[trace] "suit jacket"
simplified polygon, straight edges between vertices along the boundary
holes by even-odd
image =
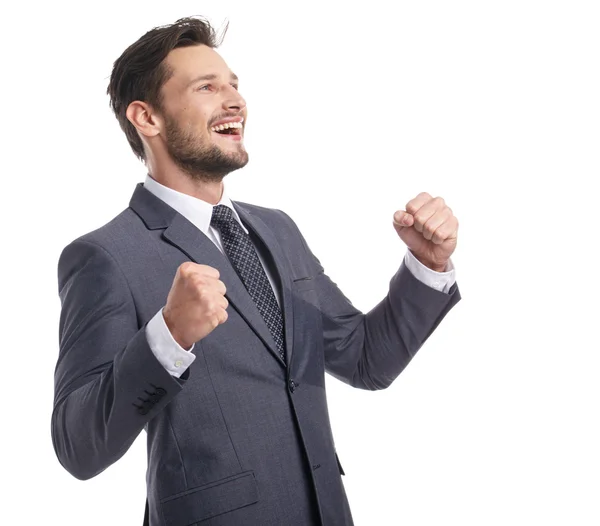
[[[288,366],[280,359],[275,342],[252,299],[226,257],[199,229],[138,183],[127,208],[103,227],[77,238],[63,249],[58,262],[58,284],[61,307],[59,334],[60,348],[56,367],[52,438],[58,460],[77,479],[91,479],[123,456],[143,428],[147,433],[148,458],[146,523],[155,526],[239,526],[352,525],[352,519],[341,477],[343,473],[335,448],[326,404],[325,371],[356,388],[371,390],[389,387],[460,296],[456,283],[447,295],[420,283],[402,263],[390,282],[389,294],[366,315],[357,310],[328,277],[291,218],[285,212],[239,202],[232,202],[254,239],[268,256],[281,292]],[[196,361],[179,379],[165,371],[150,349],[145,334],[146,324],[165,304],[177,267],[189,260],[217,268],[227,288],[228,320],[195,345]]]

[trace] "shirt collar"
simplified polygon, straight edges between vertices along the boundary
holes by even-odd
[[[234,217],[242,227],[246,233],[248,233],[224,188],[220,201],[215,205],[163,185],[147,174],[143,187],[162,200],[182,215],[205,234],[208,235],[212,216],[213,207],[219,205],[224,205],[231,209]]]

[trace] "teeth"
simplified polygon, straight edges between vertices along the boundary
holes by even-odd
[[[226,129],[233,128],[242,128],[243,126],[241,122],[229,122],[231,123],[226,123],[221,125],[215,126],[214,126],[210,129],[213,131],[222,131]]]

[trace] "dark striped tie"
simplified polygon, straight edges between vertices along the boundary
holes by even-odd
[[[233,216],[233,211],[225,205],[218,205],[213,208],[211,225],[220,232],[224,249],[232,264],[259,310],[269,329],[277,345],[280,356],[285,363],[283,324],[281,310],[276,300],[273,290],[258,256],[255,248],[249,236]]]

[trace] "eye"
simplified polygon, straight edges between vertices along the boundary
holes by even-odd
[[[205,90],[206,87],[207,89],[211,87],[211,85],[210,84],[206,84],[201,86],[198,88],[198,91],[202,91]]]
[[[239,89],[239,85],[237,84],[231,84],[232,87],[237,90]]]

